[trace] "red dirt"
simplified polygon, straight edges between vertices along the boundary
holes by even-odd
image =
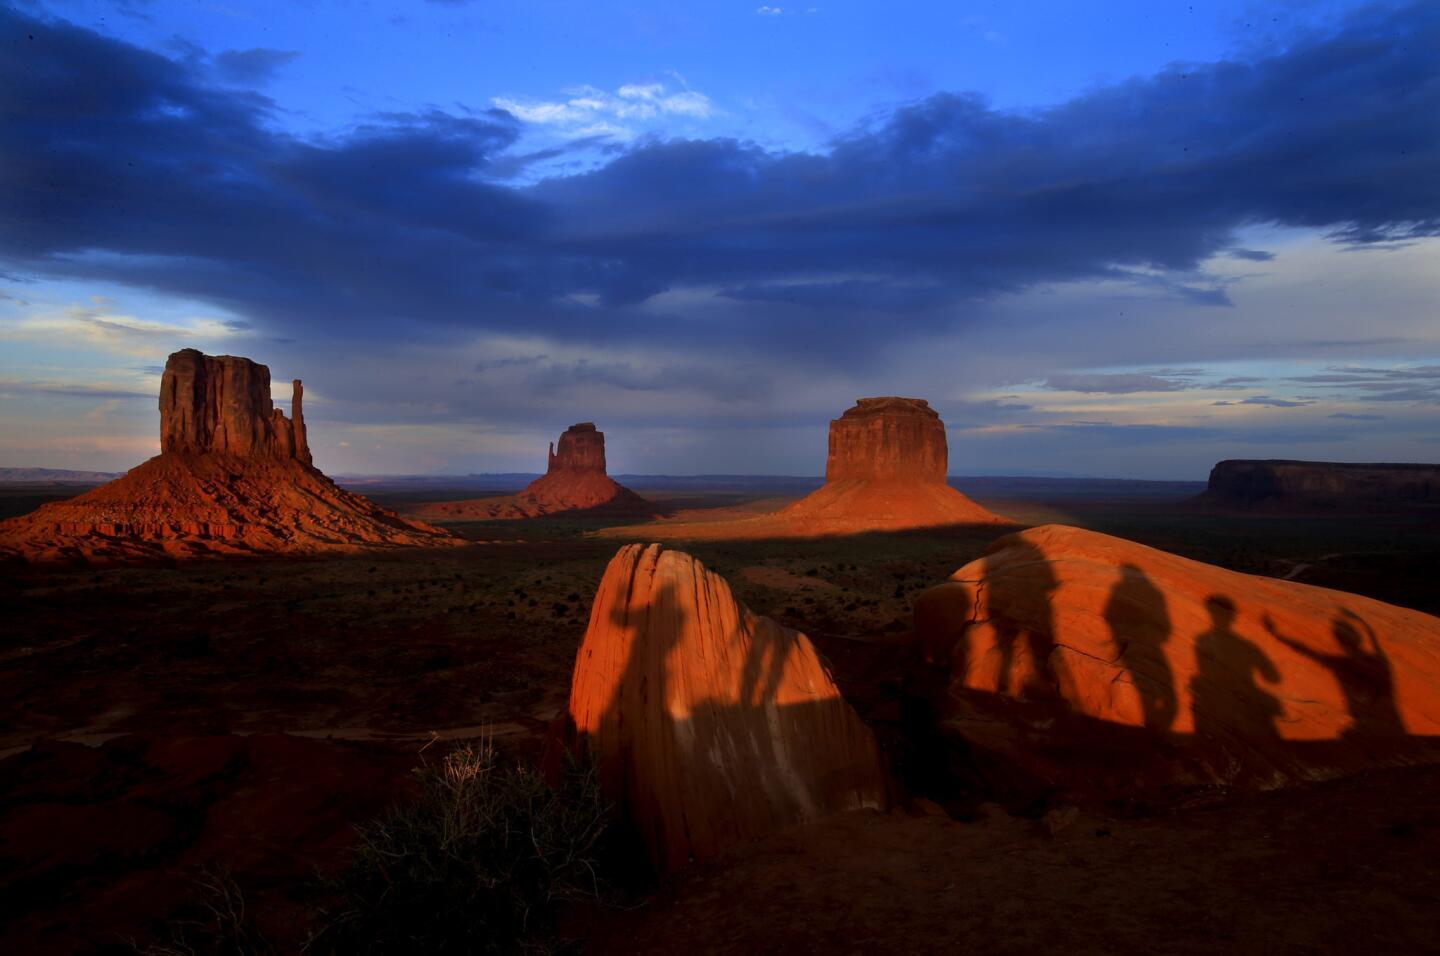
[[[316,469],[292,458],[242,457],[224,453],[195,454],[171,452],[150,459],[121,478],[69,500],[47,504],[32,513],[0,523],[0,555],[35,561],[83,561],[93,563],[245,554],[343,552],[392,547],[451,546],[465,543],[438,528],[401,518],[364,497],[341,488]]]
[[[1257,796],[1222,806],[1174,811],[1134,820],[1058,812],[1046,822],[1009,816],[994,806],[972,821],[861,812],[844,814],[737,849],[712,865],[690,871],[643,907],[578,922],[573,931],[596,954],[828,954],[833,953],[1134,954],[1432,953],[1440,936],[1440,767],[1393,770]]]

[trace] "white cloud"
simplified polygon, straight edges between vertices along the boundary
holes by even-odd
[[[762,16],[780,16],[783,12],[783,8],[766,5],[762,5],[755,10],[756,14]]]
[[[245,330],[245,323],[215,317],[193,316],[175,322],[144,318],[122,312],[114,301],[106,296],[94,295],[87,302],[56,306],[16,302],[18,307],[6,315],[0,315],[0,341],[47,343],[62,341],[71,346],[84,346],[108,353],[143,358],[163,357],[180,344],[212,343],[237,336]]]
[[[717,113],[709,97],[684,85],[678,90],[660,82],[623,84],[612,93],[587,84],[563,90],[564,99],[540,100],[510,96],[494,97],[492,103],[527,123],[562,128],[568,133],[583,135],[601,134],[627,138],[635,134],[632,129],[614,121],[637,123],[672,118],[705,119]]]

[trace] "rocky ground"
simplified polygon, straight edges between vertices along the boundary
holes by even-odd
[[[587,537],[603,520],[458,523],[452,529],[484,546],[309,558],[220,560],[104,569],[12,567],[0,581],[0,687],[0,948],[14,952],[129,951],[123,937],[161,933],[190,897],[202,867],[225,868],[282,940],[302,939],[298,917],[312,901],[314,869],[342,857],[350,827],[404,791],[408,768],[456,740],[488,733],[519,759],[531,756],[563,698],[596,583],[619,542]],[[1119,819],[1083,817],[1052,837],[1041,822],[962,800],[942,801],[953,815],[861,815],[759,844],[638,900],[640,909],[577,915],[573,928],[601,951],[667,951],[678,939],[701,951],[812,950],[845,942],[856,951],[1032,948],[1047,939],[1066,949],[1180,951],[1217,947],[1306,951],[1371,941],[1392,950],[1418,950],[1436,934],[1433,866],[1440,776],[1413,770],[1207,808],[1133,808]],[[904,742],[895,640],[908,630],[911,599],[981,553],[994,528],[833,538],[681,544],[730,582],[747,606],[811,635],[847,695],[908,779],[924,780]],[[1059,497],[980,503],[1029,523],[1066,520],[1239,570],[1325,583],[1434,613],[1435,527],[1401,519],[1201,515],[1166,501]],[[391,491],[380,503],[403,512],[404,493]],[[772,506],[716,497],[716,503],[758,510]],[[686,507],[704,503],[704,493],[686,489]]]

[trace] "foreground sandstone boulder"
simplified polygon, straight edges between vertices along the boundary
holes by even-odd
[[[1440,619],[1351,594],[1233,572],[1097,533],[1052,524],[1002,538],[983,556],[917,598],[913,629],[923,655],[942,675],[933,714],[964,760],[1005,784],[1121,798],[1169,788],[1219,784],[1264,788],[1334,777],[1376,766],[1440,760]]]
[[[670,871],[692,860],[706,860],[733,843],[833,812],[886,805],[886,780],[874,737],[840,693],[807,637],[751,612],[735,599],[726,581],[683,552],[635,544],[622,548],[606,569],[577,658],[569,702],[566,735],[571,747],[600,756],[603,792],[643,840],[658,871]]]
[[[562,434],[557,445],[552,443],[548,453],[546,474],[533,481],[518,495],[433,503],[424,506],[416,513],[434,520],[477,520],[526,518],[566,512],[581,511],[598,514],[650,514],[653,509],[645,499],[616,482],[607,475],[604,433],[597,430],[595,424],[586,422],[573,425]]]
[[[1206,492],[1198,499],[1202,503],[1250,508],[1304,509],[1308,508],[1386,510],[1440,505],[1440,465],[1391,463],[1373,464],[1271,460],[1228,460],[1217,463],[1210,473]]]
[[[821,488],[775,513],[728,520],[697,520],[653,527],[654,536],[691,539],[727,539],[828,536],[960,525],[995,525],[1011,523],[947,485],[948,449],[943,422],[925,400],[895,397],[860,398],[856,405],[831,422],[825,484]],[[628,534],[626,529],[610,529],[610,535]]]
[[[428,525],[407,521],[359,495],[342,489],[313,466],[301,407],[302,383],[294,380],[291,418],[272,405],[268,367],[238,356],[208,356],[188,348],[168,357],[160,391],[161,454],[139,465],[120,478],[69,500],[47,504],[29,514],[0,523],[0,555],[31,560],[107,561],[214,554],[300,553],[418,545],[452,545],[464,542]]]

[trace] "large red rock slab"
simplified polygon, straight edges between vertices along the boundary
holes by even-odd
[[[654,545],[621,548],[603,576],[577,659],[567,711],[571,745],[600,758],[603,791],[643,840],[658,871],[674,870],[691,860],[706,860],[737,842],[830,813],[887,804],[886,780],[875,738],[840,693],[807,637],[751,612],[734,597],[727,582],[687,554]]]
[[[1151,788],[1223,784],[1266,788],[1342,775],[1376,766],[1426,761],[1440,757],[1440,619],[1351,594],[1225,570],[1107,535],[1052,524],[1002,538],[983,556],[917,598],[914,634],[927,660],[946,674],[936,713],[945,732],[992,767],[1011,768],[1043,786],[1122,797]]]

